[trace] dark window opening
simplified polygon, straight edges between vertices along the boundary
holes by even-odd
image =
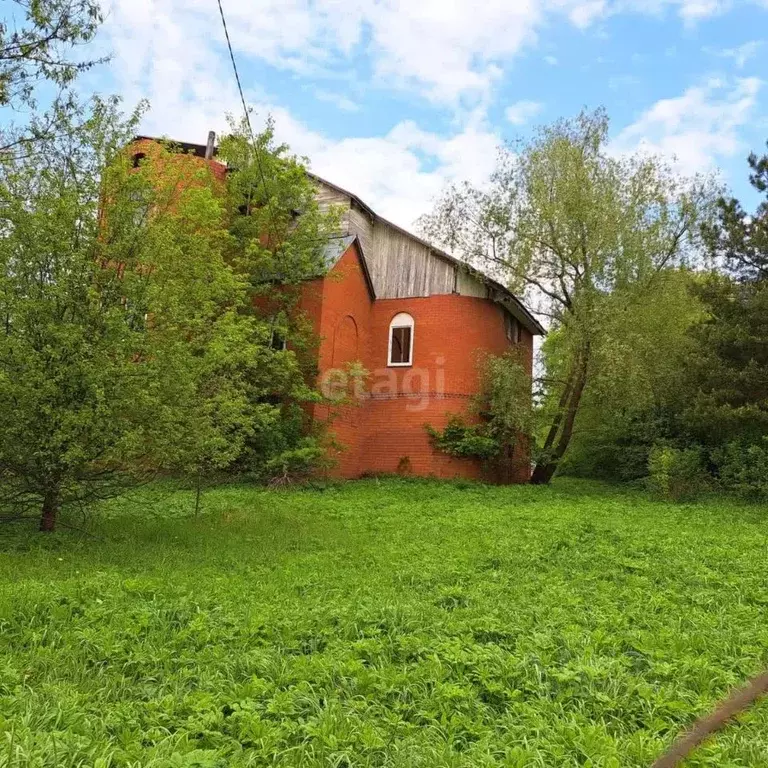
[[[391,331],[391,357],[390,362],[394,364],[406,364],[410,363],[411,344],[411,327],[393,327]]]
[[[146,156],[145,153],[137,153],[133,155],[132,164],[133,168],[139,168],[142,160],[144,160]]]
[[[276,351],[283,351],[287,349],[287,341],[285,336],[277,329],[273,329],[271,333],[270,342],[270,348]]]
[[[519,322],[516,318],[505,312],[504,318],[505,320],[505,331],[507,338],[510,343],[516,344],[520,342],[522,338],[521,326]]]

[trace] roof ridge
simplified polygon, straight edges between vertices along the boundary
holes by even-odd
[[[379,221],[426,247],[435,255],[467,271],[467,273],[479,279],[488,286],[510,298],[514,304],[539,334],[545,335],[546,331],[541,324],[515,294],[511,290],[468,262],[450,254],[410,231],[394,223],[377,213],[357,195],[311,171],[306,170],[308,177],[331,188],[348,197],[375,220]],[[206,145],[172,140],[159,137],[141,135],[134,137],[134,140],[167,141],[192,151],[195,155],[204,157]],[[214,146],[214,157],[218,152],[218,146]],[[217,160],[220,164],[226,165]]]

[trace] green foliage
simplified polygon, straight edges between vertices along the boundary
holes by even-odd
[[[435,447],[451,456],[462,458],[471,458],[489,459],[498,455],[501,448],[498,440],[488,434],[488,428],[486,424],[478,424],[468,425],[463,418],[454,415],[448,421],[442,432],[427,424],[425,427]]]
[[[532,429],[533,417],[532,400],[532,384],[527,353],[521,348],[515,348],[499,356],[485,354],[477,360],[480,374],[480,391],[474,406],[480,416],[487,422],[489,434],[502,445],[513,445],[521,435],[528,436]]]
[[[31,100],[36,85],[43,79],[60,86],[69,85],[79,73],[93,66],[94,62],[75,57],[67,58],[74,48],[92,40],[102,19],[100,4],[94,0],[11,0],[17,12],[11,22],[11,11],[6,14],[4,23],[0,24],[0,106],[18,106]]]
[[[43,505],[43,524],[50,527],[61,504],[82,504],[114,492],[151,470],[185,468],[201,453],[215,466],[227,466],[238,452],[239,435],[249,418],[239,385],[223,369],[248,354],[250,327],[237,311],[245,296],[244,285],[223,261],[222,207],[213,191],[208,167],[173,162],[173,154],[159,145],[152,161],[135,170],[124,148],[135,132],[140,113],[124,120],[116,100],[96,101],[63,134],[41,141],[25,156],[7,155],[0,164],[0,218],[4,234],[0,242],[0,400],[7,405],[0,414],[0,481],[8,507],[16,514],[30,505]]]
[[[710,316],[691,331],[697,346],[689,359],[682,379],[691,391],[691,397],[683,412],[684,424],[694,438],[706,445],[715,446],[734,440],[758,441],[768,433],[768,281],[742,284],[721,276],[712,276],[698,287],[698,294]]]
[[[315,491],[274,491],[232,486],[210,490],[203,515],[193,519],[194,493],[149,489],[105,505],[86,534],[67,529],[46,538],[6,527],[0,539],[0,763],[6,768],[29,766],[256,766],[438,768],[590,766],[604,768],[647,768],[677,734],[732,689],[764,667],[768,633],[765,509],[724,500],[681,508],[628,492],[576,481],[557,481],[549,488],[373,480]],[[768,767],[768,708],[762,703],[699,750],[691,765]],[[79,515],[63,519],[80,528]]]
[[[84,57],[76,53],[80,47],[92,41],[103,18],[101,4],[96,0],[11,0],[5,4],[3,17],[0,21],[0,108],[7,107],[13,111],[14,118],[6,114],[0,130],[0,152],[6,154],[18,151],[24,153],[35,141],[52,139],[57,133],[68,129],[68,122],[76,111],[76,102],[72,93],[72,85],[77,76],[104,60]],[[49,96],[55,94],[47,111],[40,116],[37,112],[38,95]],[[15,122],[21,114],[29,118],[26,124]]]
[[[768,499],[768,437],[764,437],[760,443],[751,443],[744,441],[732,441],[713,452],[713,460],[717,468],[719,479],[722,487],[741,496],[752,499]]]
[[[294,307],[298,294],[296,290],[304,280],[324,275],[327,267],[324,260],[325,250],[330,236],[339,232],[339,212],[333,209],[327,212],[321,211],[315,197],[316,189],[301,159],[291,155],[288,146],[275,143],[273,126],[270,121],[264,131],[251,141],[249,131],[244,123],[231,123],[229,134],[222,138],[218,156],[227,162],[232,171],[228,177],[226,205],[230,216],[232,240],[229,259],[236,271],[247,278],[251,294],[254,299],[268,298],[273,312]],[[274,289],[278,284],[283,289],[278,295]]]
[[[427,234],[452,249],[504,273],[508,286],[529,299],[559,333],[557,365],[547,370],[542,395],[544,412],[550,418],[532,481],[548,483],[568,449],[582,397],[599,371],[596,349],[605,345],[604,334],[630,303],[640,303],[653,293],[658,272],[692,258],[699,224],[708,217],[714,192],[706,180],[681,178],[659,159],[642,154],[618,157],[608,149],[608,118],[602,110],[545,126],[532,140],[503,152],[488,185],[452,187],[422,224]]]
[[[532,423],[531,382],[523,352],[515,348],[500,356],[484,355],[477,360],[480,376],[480,391],[473,404],[473,408],[480,420],[477,424],[468,424],[460,416],[452,416],[442,432],[429,425],[424,425],[435,447],[450,455],[458,457],[473,457],[486,460],[497,459],[504,455],[510,457],[517,440],[530,434]]]
[[[680,411],[696,396],[696,388],[690,385],[686,372],[699,349],[691,331],[708,316],[704,306],[692,289],[701,279],[687,270],[670,269],[659,272],[653,283],[653,288],[639,300],[635,298],[626,302],[621,310],[610,314],[593,346],[593,376],[584,394],[568,454],[560,470],[569,474],[623,481],[638,479],[647,475],[649,455],[655,444],[681,437]],[[546,340],[543,347],[547,370],[558,376],[561,335],[555,332]]]
[[[694,499],[708,488],[708,478],[702,463],[702,452],[694,448],[680,449],[667,446],[655,446],[650,453],[648,463],[648,486],[655,494],[664,499],[674,501],[684,501]]]
[[[667,270],[657,278],[655,290],[642,303],[630,303],[606,325],[606,333],[595,353],[600,364],[585,396],[565,470],[580,474],[633,480],[641,476],[653,446],[660,443],[701,452],[701,461],[721,487],[748,496],[763,496],[763,447],[768,436],[768,245],[768,202],[762,202],[750,216],[735,199],[719,199],[713,220],[703,222],[704,244],[713,263],[724,266],[724,272],[697,274]],[[752,184],[760,194],[768,191],[768,158],[749,158]],[[557,366],[560,342],[556,334],[544,344],[550,369]]]
[[[304,281],[322,276],[327,268],[324,258],[328,239],[339,230],[338,211],[321,212],[316,201],[314,186],[301,159],[291,155],[287,146],[275,143],[272,123],[252,141],[245,123],[231,123],[230,133],[221,140],[219,156],[229,164],[225,202],[230,229],[224,256],[232,269],[245,283],[247,299],[242,311],[254,326],[256,349],[242,374],[246,384],[246,396],[251,406],[252,422],[236,467],[254,476],[271,480],[302,477],[314,466],[321,466],[324,454],[316,435],[309,435],[303,406],[323,400],[315,385],[318,339],[309,320],[298,308]],[[287,343],[285,350],[274,344],[276,335]]]
[[[305,462],[313,447],[305,442],[302,405],[321,398],[313,387],[312,331],[304,318],[294,311],[298,285],[309,274],[317,275],[324,241],[335,220],[311,207],[311,187],[301,166],[272,143],[270,130],[258,138],[262,163],[271,163],[270,199],[259,202],[273,224],[268,242],[258,234],[267,224],[259,215],[232,217],[248,171],[230,173],[225,189],[205,163],[180,156],[173,146],[151,145],[137,168],[125,147],[135,133],[139,113],[124,121],[116,101],[96,102],[79,117],[78,127],[41,142],[27,156],[6,156],[0,163],[0,221],[6,235],[0,241],[0,401],[14,404],[0,413],[0,478],[8,508],[15,514],[41,503],[52,521],[60,505],[101,498],[155,471],[200,475],[236,467],[262,474],[270,461],[300,449]],[[263,283],[254,278],[266,257],[292,267]],[[293,205],[304,205],[306,215],[294,222]],[[243,148],[243,137],[232,136],[225,146]],[[275,343],[275,333],[288,340],[288,350]]]
[[[758,283],[768,279],[768,154],[760,156],[752,152],[748,158],[749,180],[755,192],[765,197],[752,214],[745,211],[739,201],[734,198],[721,197],[717,204],[717,219],[703,227],[703,234],[711,255],[722,260],[731,274],[741,282]]]

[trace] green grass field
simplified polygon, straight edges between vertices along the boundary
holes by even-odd
[[[597,485],[565,481],[550,488],[484,486],[371,480],[327,489],[272,492],[236,486],[208,492],[200,518],[190,518],[192,494],[157,491],[109,505],[85,536],[71,529],[46,537],[6,524],[0,533],[0,766],[154,766],[163,768],[246,766],[648,766],[680,729],[713,705],[727,690],[768,665],[768,509],[725,501],[675,507]],[[690,766],[768,766],[768,704],[763,703],[697,753]]]

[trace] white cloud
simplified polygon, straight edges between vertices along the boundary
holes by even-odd
[[[576,26],[583,29],[589,26],[597,19],[605,15],[607,8],[607,4],[605,0],[590,0],[577,5],[570,10],[569,17],[572,23]]]
[[[690,8],[694,0],[498,0],[477,4],[464,0],[379,0],[261,0],[256,14],[251,0],[223,0],[242,72],[249,57],[263,58],[280,67],[314,73],[319,70],[343,81],[352,63],[369,54],[374,87],[408,87],[433,100],[460,108],[453,132],[426,131],[411,121],[401,121],[382,135],[332,138],[310,129],[249,80],[243,81],[248,102],[256,105],[258,123],[269,113],[274,114],[279,138],[310,159],[313,170],[360,195],[378,211],[404,226],[410,226],[448,181],[463,179],[481,182],[493,168],[499,138],[484,120],[492,86],[501,75],[500,64],[536,40],[536,32],[550,14],[563,14],[574,23],[586,24],[626,3],[643,6],[642,13],[672,6]],[[205,0],[115,0],[106,26],[115,58],[111,66],[119,88],[129,104],[146,95],[153,106],[142,128],[145,132],[203,144],[208,130],[223,131],[227,111],[240,115],[242,109],[231,71],[215,3]],[[676,153],[687,166],[700,166],[738,147],[737,131],[750,111],[760,83],[743,79],[730,89],[710,84],[688,91],[680,97],[659,102],[620,135],[617,146],[643,146]],[[316,98],[335,99],[339,109],[353,109],[356,103],[338,88],[317,88]],[[534,117],[535,104],[523,102],[509,107],[508,118],[514,123]],[[558,58],[550,54],[543,59],[554,66]]]
[[[322,89],[318,89],[314,91],[314,97],[321,101],[333,104],[341,111],[350,112],[356,112],[360,110],[360,105],[347,96],[343,94],[333,92]]]
[[[727,10],[730,4],[727,0],[683,0],[680,4],[680,15],[686,21],[691,22],[708,17],[721,14]]]
[[[718,56],[732,60],[738,69],[743,69],[750,59],[754,57],[763,45],[763,41],[752,40],[744,43],[733,48],[719,50],[714,52]]]
[[[713,79],[701,85],[689,88],[680,96],[658,101],[634,123],[622,130],[613,142],[613,149],[618,152],[640,150],[663,155],[674,162],[680,170],[690,174],[712,170],[719,159],[731,157],[744,148],[738,131],[751,121],[758,94],[762,84],[758,78],[742,78],[732,82]]]
[[[615,0],[611,8],[611,12],[632,12],[653,15],[661,15],[668,9],[675,10],[683,21],[690,24],[708,17],[719,15],[725,12],[731,7],[733,0]]]
[[[311,168],[318,174],[357,194],[382,215],[407,228],[411,227],[416,218],[430,209],[432,201],[449,182],[467,179],[479,183],[487,179],[494,165],[499,139],[494,133],[472,128],[448,137],[424,131],[414,124],[406,121],[399,124],[383,137],[346,138],[340,141],[334,141],[315,135],[308,137],[313,145]],[[294,146],[300,148],[304,141],[297,136]],[[280,130],[279,118],[276,126]]]
[[[509,106],[505,111],[505,116],[508,121],[514,125],[523,125],[540,114],[543,108],[543,103],[526,100],[521,100]]]
[[[321,75],[337,79],[352,78],[361,66],[372,73],[371,87],[409,89],[436,103],[458,106],[483,102],[498,81],[505,65],[522,51],[535,45],[542,29],[553,17],[562,16],[581,29],[616,13],[659,14],[670,8],[688,23],[724,12],[734,0],[485,0],[481,3],[465,0],[259,0],[255,10],[253,0],[224,0],[233,46],[242,62],[258,58],[276,67],[305,75]],[[160,43],[154,52],[163,55],[163,48],[174,48],[182,35],[186,44],[180,63],[166,58],[166,79],[180,72],[183,62],[195,57],[195,46],[224,55],[223,37],[216,3],[209,0],[114,0],[110,23],[114,39],[124,50],[120,60],[137,72],[147,60],[147,38]],[[548,64],[558,63],[553,54],[543,57]]]
[[[401,121],[384,135],[332,139],[306,126],[283,107],[274,104],[266,94],[245,84],[247,100],[255,106],[254,127],[260,126],[269,113],[274,117],[278,140],[286,142],[296,154],[308,156],[312,170],[360,196],[378,212],[405,227],[410,227],[416,218],[429,210],[432,200],[449,181],[467,179],[478,182],[489,176],[501,138],[486,125],[482,110],[469,114],[453,133],[441,134],[424,130],[411,121]],[[115,75],[129,103],[147,95],[153,105],[141,128],[149,135],[167,135],[175,139],[204,143],[209,129],[221,132],[226,128],[225,113],[243,113],[228,60],[210,46],[211,30],[194,14],[181,24],[172,8],[160,0],[142,0],[144,11],[137,16],[134,0],[118,0],[111,17]],[[330,92],[314,95],[330,99],[346,98]]]

